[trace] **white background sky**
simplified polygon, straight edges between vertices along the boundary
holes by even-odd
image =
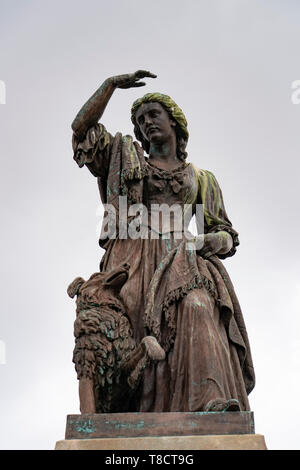
[[[1,210],[1,299],[0,340],[5,341],[6,363],[0,365],[0,448],[5,449],[53,449],[57,440],[64,438],[66,414],[79,413],[76,374],[72,363],[74,303],[67,295],[66,288],[76,275],[86,277],[96,271],[103,252],[98,248],[99,199],[96,181],[86,168],[80,170],[72,159],[70,125],[80,107],[106,77],[145,68],[159,75],[156,80],[149,80],[143,89],[116,90],[102,121],[113,134],[118,130],[131,134],[130,109],[132,102],[146,92],[157,91],[169,94],[184,110],[189,124],[190,140],[188,145],[189,161],[214,173],[222,188],[228,215],[239,232],[241,244],[236,255],[225,262],[240,300],[248,330],[257,379],[256,387],[249,397],[258,433],[264,434],[269,449],[299,449],[300,328],[299,205],[300,105],[291,104],[291,83],[300,78],[300,3],[295,0],[151,0],[54,0],[32,1],[0,0],[0,79],[6,83],[6,104],[0,104]]]

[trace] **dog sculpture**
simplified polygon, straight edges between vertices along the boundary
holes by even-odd
[[[165,359],[165,353],[154,337],[148,336],[144,337],[138,346],[134,340],[130,323],[119,295],[120,290],[128,278],[129,265],[125,264],[110,272],[99,272],[94,274],[86,281],[78,276],[69,286],[67,292],[72,299],[77,294],[76,319],[74,323],[75,346],[73,354],[73,360],[79,381],[79,389],[80,409],[81,413],[104,413],[120,411],[129,411],[130,400],[139,383],[143,370],[150,361],[157,361]]]

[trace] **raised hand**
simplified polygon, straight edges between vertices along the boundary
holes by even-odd
[[[139,70],[134,73],[130,74],[126,74],[112,77],[112,81],[115,87],[118,88],[126,89],[134,87],[139,87],[144,86],[147,84],[144,82],[139,81],[140,79],[148,77],[152,78],[156,78],[157,76],[149,71],[143,70]]]
[[[82,107],[76,116],[72,124],[72,128],[79,141],[83,139],[88,129],[97,123],[102,116],[108,102],[116,88],[121,88],[125,89],[135,87],[140,87],[145,85],[145,82],[139,80],[146,77],[156,78],[156,75],[146,70],[139,70],[132,74],[127,74],[111,77],[105,80],[103,83]]]

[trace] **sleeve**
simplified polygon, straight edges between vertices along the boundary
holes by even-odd
[[[218,183],[214,175],[210,171],[199,170],[199,194],[204,212],[204,233],[216,233],[220,231],[225,231],[231,235],[233,240],[233,245],[231,250],[227,253],[217,255],[221,260],[234,255],[236,251],[236,247],[240,244],[239,241],[238,232],[233,227],[227,215],[224,204],[222,192]]]
[[[79,141],[76,135],[73,133],[72,144],[74,154],[73,158],[81,169],[85,164],[92,174],[97,177],[103,178],[107,177],[111,150],[114,138],[105,128],[102,124],[99,123],[88,130],[83,140]]]

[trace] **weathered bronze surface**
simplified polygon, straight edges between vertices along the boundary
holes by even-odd
[[[138,346],[134,339],[131,327],[124,308],[119,296],[119,291],[128,278],[129,265],[123,264],[118,268],[107,273],[94,273],[87,282],[79,276],[68,286],[68,294],[72,298],[77,294],[77,314],[74,326],[75,346],[73,358],[79,381],[80,407],[82,413],[114,412],[123,410],[127,411],[130,407],[130,400],[139,383],[143,370],[151,360],[165,360],[165,354],[155,338],[150,336],[144,337]]]
[[[80,415],[69,415],[67,419],[65,439],[84,439],[130,437],[163,436],[221,435],[232,434],[254,434],[254,422],[253,413],[249,411],[247,412],[219,412],[214,413],[208,412],[194,412],[144,413],[126,413],[102,414],[90,415],[86,414]]]
[[[248,395],[254,387],[255,379],[247,333],[241,309],[229,276],[221,260],[234,255],[239,244],[238,234],[232,226],[225,209],[221,190],[213,174],[186,162],[188,134],[186,119],[182,111],[170,97],[157,93],[148,94],[133,103],[131,118],[134,125],[134,132],[141,145],[130,136],[118,133],[113,137],[99,121],[113,92],[118,88],[143,87],[142,77],[157,77],[146,70],[108,78],[81,109],[72,124],[74,159],[80,167],[86,166],[97,179],[102,203],[109,205],[111,213],[117,214],[114,237],[108,226],[109,217],[107,212],[99,242],[105,253],[100,264],[100,272],[93,275],[87,282],[79,277],[69,286],[70,296],[77,295],[77,316],[74,330],[76,341],[74,353],[74,360],[79,380],[80,405],[82,413],[106,412],[228,412],[228,416],[234,412],[249,411]],[[187,204],[193,208],[190,217],[196,212],[196,204],[202,204],[204,213],[204,233],[199,232],[197,249],[192,249],[186,232],[182,230],[179,238],[175,215],[167,229],[161,221],[154,231],[151,222],[156,205],[177,205],[184,211]],[[120,196],[126,197],[127,209],[126,230],[131,227],[134,204],[143,204],[148,216],[141,219],[131,232],[141,236],[123,236],[120,218]]]

